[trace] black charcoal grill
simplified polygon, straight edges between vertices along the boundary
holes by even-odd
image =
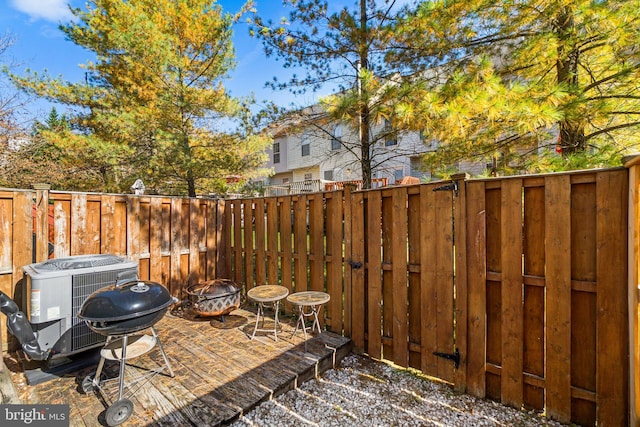
[[[124,386],[124,373],[127,360],[145,354],[157,344],[164,360],[165,367],[150,372],[136,380],[137,383],[148,381],[154,375],[163,371],[166,367],[170,376],[174,374],[163,348],[154,325],[163,318],[171,304],[177,302],[163,285],[150,281],[130,280],[125,282],[102,288],[90,295],[83,303],[77,317],[84,320],[89,328],[97,333],[107,336],[107,341],[101,352],[101,357],[95,374],[89,375],[82,381],[82,390],[87,394],[97,389],[106,394],[106,386],[111,380],[106,380],[101,377],[105,360],[115,360],[120,362],[117,399],[106,409],[105,418],[109,426],[119,425],[128,419],[133,410],[133,403],[128,398],[144,385],[140,383],[135,389],[130,386],[126,396]],[[146,329],[151,329],[152,335],[139,334]]]

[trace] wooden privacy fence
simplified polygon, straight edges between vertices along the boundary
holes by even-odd
[[[477,180],[454,177],[454,181],[353,192],[346,190],[260,199],[228,200],[224,208],[230,255],[228,267],[233,279],[251,286],[280,283],[292,291],[325,290],[333,296],[324,311],[326,328],[349,335],[358,349],[374,357],[387,359],[452,383],[459,390],[514,406],[543,410],[554,419],[586,425],[628,425],[629,419],[629,306],[630,302],[628,272],[629,170],[623,169]]]
[[[53,206],[53,244],[55,257],[89,253],[114,253],[138,260],[141,277],[166,284],[180,298],[187,285],[220,276],[244,284],[246,290],[261,284],[281,284],[293,291],[326,290],[332,299],[325,307],[323,322],[328,329],[351,337],[357,350],[410,367],[451,383],[459,390],[514,406],[539,409],[562,421],[588,425],[637,425],[640,386],[638,340],[639,225],[639,165],[632,161],[625,168],[558,174],[472,180],[459,176],[448,182],[357,191],[345,190],[278,197],[225,200],[172,198],[168,197],[51,192],[44,186],[31,190],[0,190],[0,289],[11,296],[26,264],[48,258],[48,206]],[[5,349],[7,337],[4,316],[0,316]]]
[[[220,269],[219,264],[224,266],[224,252],[219,252],[217,248],[223,248],[222,217],[225,202],[212,199],[188,199],[167,197],[57,192],[49,192],[45,185],[33,190],[0,190],[0,290],[11,296],[23,274],[22,267],[36,261],[47,260],[49,241],[53,244],[55,258],[73,255],[107,253],[124,256],[139,262],[139,274],[142,279],[157,281],[166,285],[174,296],[183,297],[182,291],[190,284],[209,279],[226,276],[226,272]],[[0,315],[3,349],[7,349],[6,318]],[[50,232],[48,215],[53,209],[53,224]],[[33,211],[35,205],[35,222]]]

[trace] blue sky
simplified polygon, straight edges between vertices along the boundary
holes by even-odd
[[[66,40],[63,33],[58,29],[59,22],[67,22],[72,17],[67,6],[84,7],[85,0],[0,0],[0,27],[3,34],[10,34],[15,41],[10,50],[3,55],[2,63],[14,63],[13,71],[20,74],[27,69],[40,72],[47,70],[51,76],[62,76],[64,80],[75,82],[84,79],[84,72],[78,65],[92,59],[92,53]],[[287,73],[275,59],[265,57],[260,41],[249,37],[247,24],[243,21],[234,27],[234,40],[237,64],[225,86],[234,96],[245,96],[253,93],[258,101],[266,99],[272,100],[283,107],[294,101],[296,105],[309,105],[317,101],[317,95],[311,94],[296,98],[286,92],[274,92],[264,87],[264,83],[276,75],[280,77]],[[280,0],[257,0],[258,14],[277,20],[286,13]],[[233,13],[237,12],[245,2],[240,0],[217,0],[224,10]],[[30,106],[30,111],[34,114],[43,116],[48,113],[50,105],[43,102],[33,102]]]

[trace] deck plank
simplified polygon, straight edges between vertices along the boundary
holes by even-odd
[[[248,306],[235,311],[222,322],[218,320],[192,318],[175,313],[169,313],[155,325],[175,375],[174,379],[165,373],[154,376],[130,397],[134,405],[134,412],[123,426],[138,426],[225,425],[264,401],[292,389],[338,364],[351,350],[350,339],[327,332],[309,339],[306,343],[300,330],[292,337],[296,319],[284,317],[284,329],[275,342],[272,334],[258,334],[251,340],[255,316],[253,307]],[[115,391],[86,395],[81,392],[79,385],[85,376],[95,371],[94,365],[36,385],[28,385],[23,367],[14,353],[4,355],[8,373],[16,392],[12,402],[2,403],[47,404],[65,403],[70,405],[70,426],[100,426],[104,421],[104,411],[114,398]],[[130,361],[126,368],[125,385],[134,386],[133,378],[150,369],[155,369],[164,365],[159,348],[155,347],[151,352]],[[110,361],[106,367],[106,373],[117,380],[117,364]],[[117,381],[108,387],[117,389]]]

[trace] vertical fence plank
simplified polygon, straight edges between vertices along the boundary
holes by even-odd
[[[221,243],[219,237],[219,224],[221,225],[220,219],[218,217],[218,204],[216,200],[207,200],[204,202],[206,207],[205,226],[206,231],[205,236],[206,263],[205,268],[205,280],[211,280],[218,278],[216,275],[218,271],[217,264],[217,255],[219,250],[222,250]],[[219,277],[224,278],[224,276]]]
[[[169,289],[172,295],[178,297],[182,297],[181,293],[189,286],[189,283],[183,283],[181,262],[183,245],[182,211],[183,207],[182,199],[174,198],[171,201],[171,221],[170,225],[171,233],[170,264],[171,271],[169,285]]]
[[[232,270],[232,249],[231,245],[232,239],[232,217],[230,209],[230,204],[225,200],[216,200],[217,209],[216,234],[218,244],[216,254],[217,259],[216,264],[216,277],[223,278],[231,278]]]
[[[454,293],[453,286],[454,282],[453,261],[453,191],[437,191],[435,202],[435,251],[434,256],[435,268],[436,316],[436,347],[438,352],[451,354],[455,352],[454,343]],[[449,382],[453,382],[454,364],[449,360],[442,357],[437,357],[437,376]]]
[[[351,238],[352,248],[350,258],[346,260],[350,267],[345,267],[351,270],[351,316],[352,338],[353,344],[357,351],[364,351],[365,346],[366,308],[364,277],[365,263],[365,244],[364,197],[362,192],[356,192],[351,194]]]
[[[523,393],[523,399],[525,407],[543,411],[545,405],[544,400],[545,396],[543,383],[545,375],[544,351],[545,347],[545,289],[544,285],[545,267],[545,195],[544,180],[538,185],[525,186],[524,192],[524,232],[523,263],[525,279],[523,318],[524,335],[523,366],[525,374],[525,379],[535,379],[537,384],[532,384],[525,381]]]
[[[575,176],[575,181],[572,176],[571,203],[571,272],[572,277],[571,314],[571,381],[572,391],[571,414],[572,422],[583,425],[595,424],[597,410],[595,401],[597,360],[595,352],[597,347],[597,242],[597,201],[595,175]]]
[[[114,245],[116,244],[115,237],[116,232],[115,223],[115,195],[103,195],[100,199],[100,221],[101,225],[100,230],[100,249],[101,253],[107,253],[112,254],[116,251]]]
[[[140,197],[128,195],[126,199],[127,213],[127,227],[126,250],[127,255],[131,260],[139,261],[140,255]],[[56,237],[57,235],[58,221],[59,215],[58,202],[56,202],[54,223],[56,228]]]
[[[233,225],[233,258],[234,272],[233,279],[236,283],[240,283],[244,284],[243,264],[243,225],[242,200],[234,200],[228,202],[232,211]],[[245,284],[245,292],[250,289]]]
[[[486,225],[485,186],[484,182],[475,182],[466,184],[467,238],[467,283],[468,289],[467,318],[468,322],[467,333],[467,391],[475,397],[485,398],[486,368],[486,289]]]
[[[327,199],[326,216],[327,227],[326,234],[327,259],[327,291],[331,297],[330,302],[326,304],[327,312],[327,325],[332,332],[342,333],[342,299],[343,289],[342,285],[343,269],[343,207],[342,192],[335,192],[330,193],[330,198]]]
[[[87,227],[87,202],[86,195],[82,194],[72,194],[71,199],[71,236],[73,237],[71,240],[71,255],[77,255],[85,253],[85,249],[87,245],[86,241],[88,236]]]
[[[322,193],[316,193],[309,202],[309,236],[310,258],[309,264],[310,274],[310,289],[316,291],[325,291],[324,280],[324,274],[325,270],[324,261],[324,237],[325,233],[324,226],[324,199]]]
[[[278,259],[278,206],[276,197],[266,199],[267,237],[267,283],[273,285],[279,284],[278,278],[279,274],[278,268],[279,264]]]
[[[627,288],[624,284],[627,278],[627,259],[626,255],[627,243],[627,209],[628,183],[626,170],[615,172],[597,174],[597,246],[598,250],[597,273],[597,344],[596,389],[597,425],[628,425],[628,366],[624,362],[629,355],[627,320]]]
[[[54,200],[54,238],[53,242],[54,246],[54,257],[58,258],[70,256],[71,252],[71,227],[70,223],[71,219],[70,210],[71,210],[69,201]]]
[[[0,236],[3,236],[0,239],[0,274],[12,273],[13,263],[13,211],[15,203],[15,196],[12,198],[0,198]]]
[[[393,361],[397,364],[404,367],[408,366],[408,339],[407,300],[408,296],[407,279],[407,195],[406,188],[401,187],[393,190],[392,203],[392,216],[393,220],[392,231],[394,238],[392,244],[392,260],[393,292],[394,296],[393,305],[393,315],[394,357]]]
[[[392,266],[393,260],[393,208],[391,192],[382,190],[382,208],[381,213],[383,244],[382,259],[383,276],[382,293],[383,353],[383,357],[388,360],[395,360],[394,351],[394,320],[393,318],[394,296]]]
[[[201,272],[200,257],[200,241],[202,237],[204,229],[202,222],[202,217],[200,214],[200,199],[189,199],[189,227],[188,242],[189,252],[188,281],[188,285],[196,284],[201,281],[202,276]]]
[[[421,370],[428,375],[437,376],[438,359],[434,354],[437,350],[437,333],[436,312],[437,308],[436,289],[436,264],[435,260],[436,248],[436,229],[435,194],[433,185],[423,185],[420,189],[420,209],[422,218],[420,228],[420,277],[421,285],[420,298],[422,319],[421,324]]]
[[[242,203],[244,240],[244,273],[246,290],[249,290],[256,285],[255,280],[254,247],[254,230],[253,223],[254,219],[253,210],[253,201],[250,199],[244,199]]]
[[[570,217],[571,213],[570,197],[566,197],[571,191],[570,177],[565,175],[546,178],[545,183],[545,233],[547,312],[547,347],[546,356],[547,362],[545,378],[546,382],[546,405],[549,415],[563,422],[568,422],[571,416],[571,305],[566,303],[571,300],[571,266],[567,261],[570,257],[571,245],[571,229],[566,225],[571,223]]]
[[[502,403],[519,408],[522,404],[523,398],[523,340],[522,335],[523,315],[522,244],[522,181],[518,178],[503,181],[502,188],[502,313],[502,356],[501,389]]]
[[[254,221],[255,225],[255,278],[256,284],[262,285],[267,284],[265,258],[266,260],[266,248],[265,241],[266,243],[265,228],[265,203],[264,199],[256,199],[254,203],[255,205]]]
[[[352,285],[351,270],[346,264],[352,252],[352,204],[351,202],[352,194],[350,186],[346,186],[343,191],[344,227],[344,262],[345,266],[344,279],[344,331],[345,335],[350,336],[352,335],[352,328],[351,321],[352,316],[351,312],[352,306]]]
[[[281,285],[286,287],[290,293],[294,290],[292,281],[293,271],[293,240],[292,217],[292,200],[291,196],[287,196],[280,199],[279,213],[280,221],[280,226],[279,235],[281,259],[280,258],[281,272]],[[291,304],[285,301],[285,308],[287,312],[291,311]]]
[[[454,385],[456,390],[463,392],[466,390],[467,378],[467,371],[466,367],[468,347],[467,346],[467,327],[468,323],[467,316],[468,297],[467,274],[467,230],[466,187],[464,179],[467,175],[463,175],[456,180],[457,189],[457,193],[454,198],[454,222],[463,226],[454,227],[454,257],[455,271],[454,275],[455,279],[454,283],[455,295],[454,305],[455,327],[455,347],[459,350],[460,358],[460,367],[454,371]]]
[[[308,220],[307,197],[303,195],[299,195],[297,199],[294,203],[294,236],[295,240],[294,245],[295,254],[294,267],[294,274],[295,292],[308,291]]]
[[[34,231],[36,235],[35,243],[36,262],[44,262],[48,257],[49,226],[48,222],[49,190],[50,186],[47,184],[36,184],[33,186],[36,190],[35,211],[35,227]]]
[[[162,235],[163,231],[162,210],[162,199],[159,197],[152,197],[150,201],[150,264],[149,268],[150,280],[158,282],[162,282],[163,277],[162,248]]]
[[[408,240],[408,332],[409,355],[408,362],[410,367],[420,369],[421,363],[421,353],[419,349],[421,329],[420,275],[419,271],[420,255],[420,234],[415,232],[408,232],[407,236]],[[408,190],[408,230],[419,230],[421,217],[419,187],[410,187]]]
[[[382,349],[381,308],[379,303],[382,299],[382,271],[381,267],[382,261],[381,257],[382,249],[381,236],[382,232],[381,219],[381,191],[368,192],[367,211],[367,244],[368,248],[367,271],[367,296],[368,300],[367,323],[368,338],[367,343],[367,351],[370,356],[378,359],[382,357]]]
[[[115,200],[114,217],[114,226],[115,230],[114,237],[114,242],[112,246],[113,253],[119,255],[126,255],[127,251],[127,205],[126,198],[120,197]]]

